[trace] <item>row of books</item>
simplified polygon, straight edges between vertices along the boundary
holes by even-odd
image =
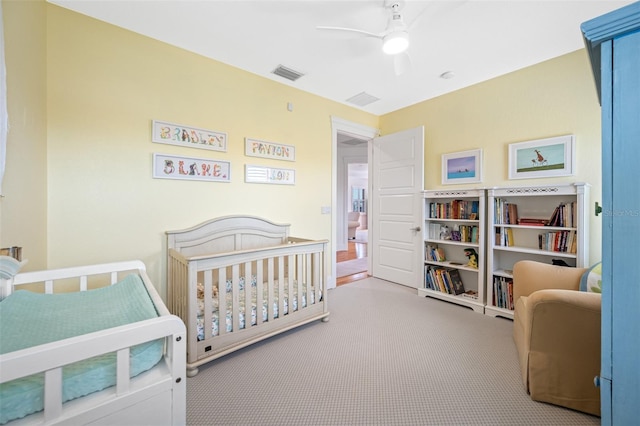
[[[568,203],[561,203],[554,211],[549,221],[549,226],[564,227],[577,227],[575,202],[570,202]]]
[[[550,232],[539,234],[538,241],[539,249],[550,251],[561,252],[576,253],[577,249],[577,235],[576,231],[563,230],[563,231]]]
[[[428,205],[430,210],[429,215],[430,218],[446,219],[453,219],[474,220],[479,218],[478,212],[479,210],[479,202],[476,200],[454,200],[446,203],[432,202]]]
[[[518,224],[518,215],[517,204],[511,203],[503,199],[499,198],[494,198],[494,222],[497,224]]]
[[[428,238],[436,240],[447,240],[472,243],[478,243],[479,234],[479,230],[478,226],[470,225],[458,225],[450,226],[437,223],[429,223],[428,230]]]
[[[495,276],[493,284],[493,299],[492,301],[494,306],[501,308],[512,310],[514,309],[513,294],[513,279],[504,277],[499,277]]]
[[[510,247],[515,245],[513,233],[513,228],[506,228],[500,227],[496,228],[495,237],[495,244],[501,246],[505,246]]]
[[[523,225],[534,226],[576,227],[577,223],[576,218],[576,206],[575,202],[560,203],[556,208],[549,219],[541,218],[519,217],[517,204],[512,203],[500,198],[495,198],[494,203],[494,220],[495,224]]]
[[[427,266],[425,271],[426,283],[426,287],[429,289],[453,295],[459,295],[465,293],[464,286],[459,271],[454,268],[445,268],[441,267]]]
[[[442,261],[446,261],[446,257],[443,249],[436,246],[428,245],[425,248],[425,260],[432,261],[436,261],[440,262]]]

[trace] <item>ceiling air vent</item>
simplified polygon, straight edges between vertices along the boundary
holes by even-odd
[[[376,97],[366,93],[367,92],[362,92],[358,94],[357,94],[346,100],[346,102],[359,106],[365,106],[379,100],[380,99]]]
[[[299,78],[303,76],[304,74],[282,65],[278,65],[272,72],[274,74],[289,80],[291,81],[295,81]]]

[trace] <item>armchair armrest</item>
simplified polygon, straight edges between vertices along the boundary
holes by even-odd
[[[523,299],[517,309],[523,327],[529,335],[528,344],[528,389],[532,399],[551,403],[598,415],[600,415],[600,399],[599,390],[593,383],[593,378],[600,374],[601,316],[601,294],[564,290],[540,290]]]
[[[580,280],[587,268],[578,268],[558,266],[529,260],[524,260],[515,263],[513,270],[514,285],[513,289],[514,303],[522,296],[527,296],[538,290],[549,289],[579,290]]]

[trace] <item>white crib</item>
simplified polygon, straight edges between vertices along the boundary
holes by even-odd
[[[315,320],[327,321],[329,315],[326,290],[327,240],[315,241],[289,237],[289,225],[275,223],[253,216],[228,216],[207,221],[189,229],[167,232],[168,259],[167,263],[168,305],[171,312],[181,317],[187,327],[187,375],[192,376],[198,373],[198,366],[231,352],[282,332]]]
[[[135,288],[151,318],[5,353],[0,356],[0,383],[3,388],[2,398],[9,402],[9,391],[43,373],[44,379],[39,389],[31,390],[42,398],[40,411],[30,414],[19,414],[20,418],[4,418],[11,426],[27,424],[182,425],[186,423],[186,403],[185,356],[186,330],[181,320],[169,312],[145,272],[145,266],[140,260],[116,263],[21,273],[8,280],[2,280],[3,292],[3,320],[6,332],[8,324],[31,323],[35,313],[27,309],[17,318],[15,314],[16,298],[36,298],[40,306],[54,306],[71,306],[66,300],[96,301],[106,294],[119,306],[130,301],[129,289]],[[95,360],[102,360],[100,379],[104,389],[82,390],[90,393],[65,402],[71,371],[79,365],[91,369]],[[71,309],[64,309],[65,320],[60,322],[60,327],[88,319],[87,311],[110,310],[114,303],[97,303],[84,304],[84,318],[71,317]],[[147,349],[157,351],[146,370],[137,374],[133,358],[136,350],[143,346]],[[98,376],[95,370],[83,370],[78,379],[85,384],[89,380],[86,375]],[[4,407],[5,411],[14,410],[18,403]],[[5,349],[15,343],[5,341]],[[18,292],[22,288],[33,292]],[[105,380],[116,385],[104,385]],[[124,280],[129,287],[121,287]],[[119,298],[122,293],[128,297]]]

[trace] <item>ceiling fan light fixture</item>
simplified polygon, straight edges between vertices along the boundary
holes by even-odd
[[[405,31],[397,31],[390,33],[383,37],[383,41],[382,48],[384,53],[391,55],[393,55],[404,52],[409,46],[409,34]]]

